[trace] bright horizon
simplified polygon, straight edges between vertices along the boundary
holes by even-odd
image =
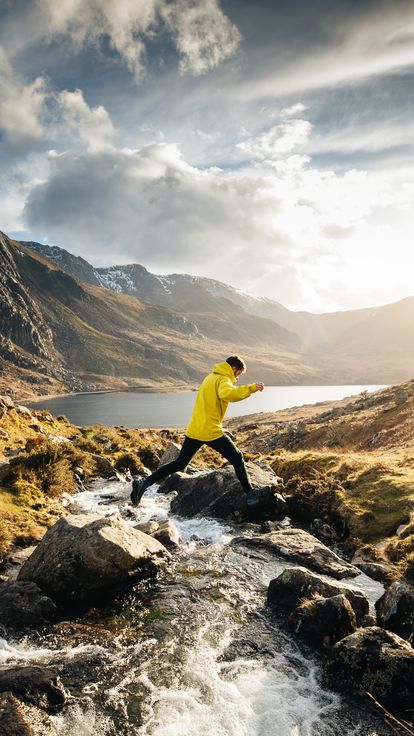
[[[127,0],[91,0],[81,6],[73,0],[59,7],[51,0],[26,1],[0,9],[0,158],[3,174],[0,186],[0,229],[18,240],[34,240],[63,248],[97,266],[139,263],[155,274],[186,273],[216,279],[259,297],[269,297],[290,309],[323,312],[374,307],[412,296],[414,209],[413,115],[414,5],[405,0],[353,3],[320,1],[312,7],[303,0],[281,3],[205,0],[152,0],[144,4]]]

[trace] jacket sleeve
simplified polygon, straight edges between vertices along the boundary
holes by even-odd
[[[256,384],[248,384],[236,387],[233,387],[230,378],[225,378],[225,377],[219,381],[217,387],[217,391],[219,398],[225,401],[234,402],[242,400],[248,397],[257,390]]]

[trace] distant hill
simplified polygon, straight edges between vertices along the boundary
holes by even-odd
[[[158,387],[195,385],[215,361],[238,349],[247,357],[253,370],[257,370],[268,382],[284,380],[302,369],[294,347],[299,345],[299,339],[272,321],[249,314],[225,298],[216,297],[216,312],[209,312],[210,304],[208,294],[200,288],[198,303],[188,310],[188,314],[132,296],[79,280],[60,268],[58,258],[50,259],[43,254],[0,234],[0,324],[1,328],[0,355],[0,389],[8,392],[12,386],[21,393],[48,393],[76,390],[149,386]]]
[[[132,294],[149,303],[166,306],[189,317],[203,334],[209,334],[220,342],[228,338],[226,323],[235,328],[242,318],[249,332],[260,325],[246,320],[246,314],[264,319],[257,337],[273,347],[273,337],[283,346],[297,354],[296,358],[287,362],[283,360],[286,370],[281,383],[303,380],[313,383],[392,383],[407,380],[413,376],[414,342],[414,296],[385,306],[320,314],[289,310],[277,301],[253,296],[216,280],[184,274],[157,275],[150,272],[142,265],[135,264],[98,268],[60,248],[31,242],[26,245],[52,260],[62,269],[83,281],[122,293]],[[276,325],[274,336],[269,321]],[[242,339],[241,333],[235,332],[235,339]]]
[[[324,314],[290,311],[274,300],[257,298],[218,281],[184,274],[155,275],[139,264],[98,268],[60,248],[35,243],[13,241],[0,232],[0,390],[9,391],[11,386],[22,395],[113,388],[196,386],[211,364],[231,353],[241,353],[248,363],[247,381],[262,380],[271,385],[396,383],[412,378],[414,363],[414,297],[381,307]]]

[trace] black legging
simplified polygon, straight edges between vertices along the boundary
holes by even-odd
[[[226,434],[217,439],[209,441],[202,441],[185,436],[180,453],[176,460],[161,466],[150,476],[144,480],[145,488],[173,473],[184,469],[188,464],[196,452],[205,444],[206,444],[214,449],[233,465],[236,474],[245,492],[252,490],[252,486],[245,465],[242,453]]]

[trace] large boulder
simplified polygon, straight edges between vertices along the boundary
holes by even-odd
[[[334,596],[343,595],[347,598],[354,612],[358,625],[361,625],[369,610],[369,603],[367,597],[362,591],[349,589],[336,584],[329,583],[306,569],[296,567],[294,568],[287,568],[276,578],[271,581],[268,587],[268,605],[275,607],[280,607],[292,611],[298,607],[302,601],[309,600],[316,596],[327,598]]]
[[[392,710],[401,711],[412,708],[414,700],[414,651],[410,644],[395,634],[378,627],[372,627],[359,629],[335,644],[329,652],[325,665],[325,685],[348,695],[362,695],[368,692],[384,706]]]
[[[375,606],[377,614],[378,623],[385,628],[397,634],[414,645],[414,587],[406,583],[400,582],[393,582],[388,588],[380,599],[376,602]]]
[[[233,542],[251,546],[262,547],[279,556],[286,558],[317,572],[329,575],[338,579],[357,576],[361,573],[357,568],[343,560],[334,552],[327,547],[315,537],[303,530],[295,528],[289,528],[249,537],[238,538]]]
[[[34,626],[49,623],[54,620],[56,612],[56,605],[49,597],[45,596],[37,585],[33,582],[19,581],[10,581],[5,582],[0,582],[0,622],[8,627],[17,628],[28,626]]]
[[[0,692],[11,692],[19,698],[23,700],[31,703],[44,710],[49,710],[61,706],[65,703],[66,697],[65,691],[58,675],[53,669],[35,666],[24,666],[22,667],[4,667],[0,668]]]
[[[329,598],[315,598],[304,602],[293,611],[289,617],[288,622],[289,628],[309,645],[318,649],[329,647],[356,630],[357,624],[354,612],[347,598],[340,594]]]
[[[170,558],[170,554],[160,542],[130,526],[117,515],[106,517],[94,515],[72,515],[60,519],[56,524],[49,529],[33,553],[20,570],[18,580],[32,580],[48,595],[55,601],[62,612],[71,612],[99,603],[113,591],[127,584],[156,573],[163,562]]]
[[[279,487],[277,477],[271,469],[264,468],[255,463],[246,463],[253,487],[257,488],[265,486],[270,486],[272,490],[268,498],[253,509],[248,509],[245,494],[230,464],[218,469],[189,476],[182,473],[176,475],[175,483],[168,488],[177,492],[177,496],[172,500],[171,507],[173,513],[186,517],[192,517],[200,515],[218,518],[226,520],[233,519],[259,517],[263,520],[267,519],[284,518],[286,514],[286,504],[282,496],[278,493]]]

